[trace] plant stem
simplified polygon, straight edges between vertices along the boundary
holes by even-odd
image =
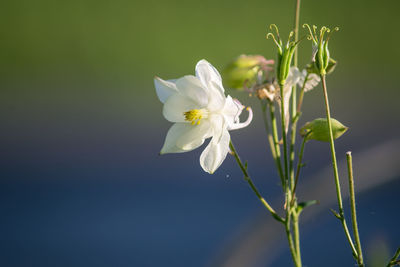
[[[289,187],[288,164],[287,148],[287,144],[286,127],[285,118],[284,109],[285,111],[284,95],[283,90],[284,92],[284,82],[282,83],[280,83],[280,92],[281,100],[280,98],[281,106],[281,131],[283,143],[283,148],[284,166],[284,170],[285,178],[287,186],[285,187]]]
[[[291,216],[289,210],[290,210],[288,207],[287,211],[285,225],[285,229],[291,253],[292,258],[296,267],[300,267],[302,266],[297,253],[296,248],[294,244],[293,239],[291,232],[290,226],[291,224],[291,219],[290,221]]]
[[[292,197],[291,206],[293,206],[295,198],[295,193],[297,186],[298,181],[301,167],[302,167],[302,162],[304,151],[305,145],[307,141],[307,136],[312,132],[310,132],[306,134],[307,135],[303,137],[303,141],[302,142],[300,151],[299,156],[296,173],[294,186],[292,192]]]
[[[281,153],[279,144],[278,135],[277,125],[275,113],[275,107],[273,103],[272,102],[270,106],[269,104],[270,117],[272,126],[272,132],[275,149],[278,165],[278,171],[280,176],[283,189],[285,189],[286,185],[286,182],[284,174],[282,168],[281,157]]]
[[[396,251],[394,255],[389,262],[386,267],[390,267],[395,265],[399,263],[400,263],[400,260],[397,260],[397,259],[400,255],[400,246]]]
[[[352,160],[351,152],[350,151],[346,153],[347,163],[348,172],[349,184],[350,202],[351,206],[352,224],[355,241],[356,248],[358,253],[358,263],[359,267],[364,266],[360,239],[359,235],[357,219],[356,212],[355,200],[354,183],[353,173]]]
[[[335,182],[339,212],[340,220],[342,224],[346,237],[351,247],[353,254],[358,258],[358,254],[356,250],[350,234],[347,225],[344,215],[343,205],[341,193],[340,184],[337,165],[336,155],[333,137],[331,121],[330,110],[325,75],[321,75],[322,84],[324,95],[325,104],[327,121],[328,125],[329,135],[329,139],[331,151],[332,163],[334,174]]]
[[[297,113],[300,113],[303,101],[305,89],[305,85],[308,79],[309,75],[308,71],[307,73],[303,83],[302,88],[300,92],[298,104],[297,109]]]
[[[297,207],[297,202],[294,197],[294,192],[296,184],[294,181],[294,171],[295,149],[296,138],[297,126],[297,119],[295,120],[297,113],[296,107],[297,97],[297,89],[295,84],[292,88],[291,115],[291,121],[292,125],[291,132],[290,155],[289,171],[290,179],[290,184],[293,195],[288,203],[290,210],[295,202]],[[298,214],[292,210],[292,214],[293,218],[292,222],[293,228],[295,248],[297,257],[296,262],[296,266],[302,266],[301,254],[300,247],[299,219],[299,214]],[[294,29],[295,35],[295,42],[297,42],[299,38],[300,7],[301,3],[301,0],[296,0],[295,15]],[[296,67],[298,66],[298,47],[296,47],[294,53],[293,65]]]
[[[292,222],[294,235],[295,247],[296,248],[298,265],[301,266],[302,266],[301,258],[300,245],[300,241],[299,224],[298,222],[299,214],[295,213],[291,216],[293,216],[293,218]]]
[[[277,143],[272,135],[266,112],[267,112],[267,103],[263,103],[261,99],[260,101],[262,110],[262,115],[266,131],[268,136],[268,140],[270,145],[271,153],[276,165],[277,170],[281,180],[282,186],[284,186],[284,180],[280,158],[280,154],[279,145],[274,145],[277,144]],[[275,129],[271,131],[273,132],[277,132],[276,129],[276,122],[275,124]],[[270,103],[271,106],[274,103]],[[276,135],[276,140],[277,138],[277,133]]]
[[[294,167],[295,151],[294,146],[295,148],[296,136],[297,124],[294,120],[297,114],[296,110],[297,94],[297,89],[295,84],[292,88],[291,103],[291,121],[292,125],[291,130],[291,141],[289,149],[290,149],[289,174],[290,176],[291,186],[292,190],[294,186]],[[294,29],[295,36],[294,37],[296,43],[298,40],[299,25],[300,15],[300,0],[296,0],[295,14]],[[294,53],[293,62],[293,66],[296,67],[298,66],[298,49],[296,46]]]
[[[230,142],[230,148],[239,166],[243,173],[244,177],[244,178],[248,183],[253,191],[261,202],[267,209],[276,220],[283,223],[284,219],[278,215],[275,211],[269,204],[262,196],[257,189],[249,175],[247,170],[247,166],[244,166],[232,142]]]

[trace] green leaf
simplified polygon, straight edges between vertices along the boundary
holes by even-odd
[[[298,203],[297,210],[297,212],[301,212],[303,209],[307,207],[318,203],[318,201],[316,200],[309,200],[311,201],[302,202]]]

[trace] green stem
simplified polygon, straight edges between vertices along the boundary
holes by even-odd
[[[294,186],[294,169],[295,151],[294,147],[295,147],[296,138],[297,124],[294,120],[297,114],[296,109],[297,93],[297,89],[295,84],[292,88],[291,103],[291,120],[292,124],[291,131],[291,141],[289,149],[290,149],[289,174],[290,176],[291,186],[292,190]],[[300,0],[296,0],[295,14],[294,29],[295,36],[294,37],[296,43],[298,40],[299,25],[300,13]],[[296,67],[298,66],[298,49],[296,46],[294,53],[293,62],[293,66]]]
[[[301,91],[300,92],[298,104],[297,109],[297,113],[300,113],[303,101],[305,90],[305,86],[309,76],[309,74],[308,72],[304,80]]]
[[[244,177],[244,178],[248,183],[253,191],[261,202],[267,209],[276,220],[283,223],[284,219],[278,215],[275,211],[269,204],[262,196],[254,184],[248,173],[247,168],[247,166],[244,166],[232,142],[230,142],[230,148],[239,166],[243,173]]]
[[[353,228],[353,232],[355,240],[355,243],[358,254],[358,264],[360,267],[364,266],[360,239],[359,235],[357,219],[356,212],[355,200],[354,183],[353,173],[352,160],[351,152],[350,151],[346,153],[347,163],[348,172],[349,184],[350,202],[351,206],[352,224]]]
[[[400,263],[400,260],[397,260],[397,259],[400,255],[400,246],[395,253],[394,255],[389,262],[386,267],[390,267],[394,266],[399,263]]]
[[[290,156],[289,167],[288,179],[290,179],[290,186],[291,190],[288,190],[287,209],[288,213],[286,219],[290,220],[291,215],[293,218],[292,222],[294,241],[294,248],[296,253],[296,257],[294,260],[296,266],[301,267],[302,265],[300,246],[299,219],[299,215],[292,208],[294,197],[290,198],[290,191],[295,189],[294,176],[295,145],[296,140],[297,122],[295,119],[297,115],[296,109],[297,93],[297,89],[295,84],[292,88],[291,103],[291,137],[289,151]],[[298,42],[299,28],[300,12],[300,8],[301,0],[295,0],[296,4],[295,11],[295,19],[294,26],[295,38],[295,42]],[[296,46],[294,53],[294,59],[293,63],[296,68],[298,65],[298,49]],[[282,111],[283,109],[283,93],[281,93],[282,103]],[[287,147],[284,141],[284,148],[286,152]],[[289,229],[286,230],[290,232],[290,221],[289,224]],[[281,92],[283,92],[283,85],[281,88]],[[284,137],[284,130],[282,134]],[[288,234],[288,238],[290,237]],[[289,243],[290,245],[290,238]]]
[[[302,266],[301,258],[300,243],[300,238],[299,225],[298,220],[299,214],[293,214],[293,218],[292,222],[293,228],[294,238],[296,251],[297,253],[297,257],[298,265],[301,266]]]
[[[298,258],[297,253],[295,245],[293,241],[293,239],[290,228],[291,222],[290,218],[291,216],[289,212],[287,212],[285,224],[285,229],[291,253],[292,258],[296,267],[301,267],[301,261],[299,261],[299,256]],[[290,210],[288,209],[287,209],[288,211]]]
[[[275,130],[271,130],[268,120],[266,112],[267,112],[267,103],[263,103],[261,99],[260,101],[262,110],[262,115],[265,127],[267,134],[272,156],[274,160],[281,180],[282,186],[284,185],[284,180],[280,158],[280,154],[279,145],[274,145],[277,144],[274,139],[276,139],[272,136],[272,132],[276,132],[276,122],[275,125]],[[270,103],[271,106],[274,103]],[[277,135],[276,138],[277,140]]]
[[[280,98],[281,106],[281,127],[283,144],[283,148],[284,166],[284,172],[287,186],[288,184],[289,179],[288,174],[288,165],[287,144],[286,127],[284,109],[285,111],[284,94],[283,95],[284,87],[284,82],[280,83],[280,92],[281,100]]]
[[[302,166],[302,162],[304,151],[305,145],[307,141],[307,136],[312,132],[308,132],[304,137],[302,142],[298,160],[296,173],[294,186],[292,192],[292,197],[291,206],[293,206],[295,199],[295,192],[297,187],[300,171],[300,170]]]
[[[270,106],[269,104],[270,117],[272,126],[272,132],[273,138],[276,154],[278,165],[278,171],[280,176],[283,189],[286,188],[286,182],[282,167],[281,160],[281,154],[278,137],[277,123],[275,113],[275,107],[273,103],[272,102]]]
[[[328,125],[329,135],[329,140],[331,151],[332,163],[334,174],[335,183],[338,203],[340,220],[345,233],[347,239],[351,247],[353,253],[357,258],[357,252],[349,232],[346,221],[344,215],[343,205],[340,186],[337,164],[335,148],[333,138],[330,111],[328,96],[326,83],[326,79],[325,75],[321,75],[322,84],[324,95],[325,104],[327,121]]]

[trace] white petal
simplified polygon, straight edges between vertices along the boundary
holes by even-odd
[[[160,154],[188,152],[202,145],[205,139],[211,136],[211,130],[209,122],[205,121],[198,125],[192,125],[189,123],[176,123],[172,125],[168,132],[162,149],[161,150]]]
[[[164,103],[167,99],[168,97],[177,92],[177,89],[175,84],[175,80],[170,80],[166,81],[158,77],[154,77],[154,82],[156,90],[157,95],[161,102]]]
[[[229,124],[231,124],[235,123],[239,121],[239,117],[244,107],[237,99],[232,99],[232,97],[228,95],[226,99],[224,108],[222,113],[224,114],[226,119],[227,119]]]
[[[253,113],[251,108],[249,107],[245,110],[247,110],[249,114],[248,119],[244,122],[236,122],[232,124],[228,124],[228,130],[235,130],[243,128],[248,126],[251,122],[253,118]]]
[[[187,75],[177,80],[176,83],[177,90],[183,95],[190,99],[194,102],[197,103],[199,108],[201,108],[205,107],[208,103],[208,92],[205,90],[203,85],[200,80],[196,77],[191,75]]]
[[[224,94],[224,89],[222,85],[222,80],[220,75],[218,71],[207,61],[203,59],[198,62],[195,69],[196,75],[200,80],[206,88],[210,87],[212,86],[221,91],[222,94]]]
[[[230,135],[225,128],[222,133],[222,137],[220,139],[218,143],[215,135],[208,145],[202,153],[200,157],[200,163],[203,170],[211,174],[213,174],[222,163],[226,157],[229,150]]]
[[[293,86],[298,83],[302,76],[302,74],[297,67],[292,66],[291,68],[290,66],[290,71],[285,83],[286,86]]]
[[[292,85],[286,84],[285,84],[283,93],[284,109],[285,126],[285,130],[286,134],[288,132],[289,122],[290,115],[289,112],[290,99],[292,91]],[[281,101],[279,101],[279,106],[281,105]],[[281,112],[281,107],[280,110]]]
[[[224,94],[219,90],[216,89],[212,87],[207,91],[208,93],[208,102],[207,109],[212,112],[217,111],[219,111],[224,108],[226,99]]]
[[[304,87],[304,91],[307,92],[311,90],[317,86],[321,80],[320,76],[314,73],[310,73],[312,74],[309,74],[305,84]]]
[[[200,108],[197,103],[179,93],[170,96],[164,104],[163,109],[163,114],[166,119],[172,122],[185,122],[185,118],[184,113],[193,109],[197,109]]]

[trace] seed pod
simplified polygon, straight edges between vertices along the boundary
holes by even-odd
[[[307,123],[300,129],[300,135],[310,140],[314,140],[326,142],[329,142],[329,132],[328,123],[326,118],[319,118]],[[333,137],[333,139],[336,139],[343,135],[348,129],[348,128],[341,123],[335,119],[331,118],[331,122]]]

